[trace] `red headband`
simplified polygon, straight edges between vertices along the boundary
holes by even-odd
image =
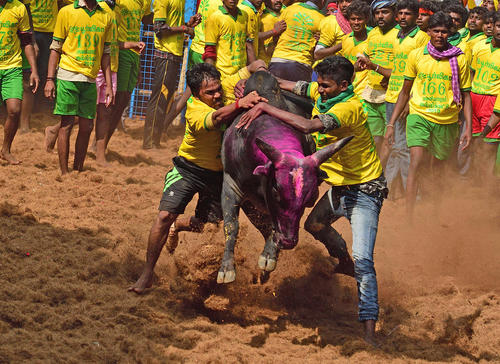
[[[434,13],[433,11],[422,8],[419,8],[419,15],[420,13],[424,14],[433,15]]]

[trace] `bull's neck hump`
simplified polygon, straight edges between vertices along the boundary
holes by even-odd
[[[304,158],[303,146],[300,139],[295,132],[287,128],[277,128],[273,130],[268,130],[261,136],[262,140],[271,145],[275,148],[279,150],[283,153],[297,158]]]

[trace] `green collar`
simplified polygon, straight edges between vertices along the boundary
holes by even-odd
[[[458,34],[459,32],[462,38],[466,37],[470,34],[470,30],[469,29],[464,27],[459,30],[458,29]]]
[[[402,35],[402,31],[400,26],[398,25],[394,28],[399,29],[398,36],[398,38],[400,43],[405,39],[408,37],[414,38],[416,34],[417,34],[420,29],[417,25],[408,33],[402,37],[399,36]]]
[[[316,11],[321,13],[319,9],[309,4],[305,3],[299,3],[299,6],[301,6],[308,9]]]
[[[238,15],[242,15],[241,9],[237,8],[237,14],[236,18],[234,17],[230,14],[229,13],[225,7],[221,5],[220,7],[219,5],[219,9],[223,14],[231,16],[232,18],[236,20],[236,19]]]
[[[366,39],[361,41],[358,41],[354,35],[354,32],[351,32],[348,36],[353,38],[353,42],[355,46],[356,46],[366,41]],[[366,28],[366,32],[368,36],[369,31],[373,28],[367,27]]]
[[[316,103],[317,108],[322,114],[326,113],[334,106],[339,103],[344,102],[348,100],[354,96],[353,86],[351,83],[346,90],[342,92],[338,95],[325,101],[325,102],[321,101],[321,97],[319,97]]]
[[[94,15],[95,14],[97,10],[103,10],[101,6],[100,6],[98,2],[97,1],[96,8],[92,11],[90,11],[87,7],[79,5],[79,0],[75,0],[74,3],[74,8],[76,9],[81,8],[90,16]]]
[[[251,2],[247,0],[243,0],[241,4],[244,5],[245,5],[251,8],[254,12],[254,13],[258,13],[258,11],[255,7]]]
[[[495,51],[500,49],[500,47],[493,47],[492,41],[492,37],[488,38],[487,39],[485,42],[486,44],[490,44],[490,49],[492,54]]]
[[[263,14],[270,14],[275,17],[278,17],[279,15],[279,13],[274,12],[276,11],[270,10],[267,8],[265,8],[263,12]]]
[[[459,44],[462,39],[461,33],[457,32],[451,36],[448,37],[448,41],[451,45],[456,46]]]
[[[469,41],[484,35],[484,32],[480,32],[470,37],[467,41]]]

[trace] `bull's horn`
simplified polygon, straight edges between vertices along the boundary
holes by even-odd
[[[317,166],[321,165],[323,163],[327,160],[346,145],[354,136],[349,136],[338,141],[319,150],[310,156],[315,162]]]
[[[277,149],[263,141],[263,140],[259,138],[255,138],[255,143],[259,149],[263,152],[270,161],[274,163],[278,163],[283,157],[283,153]]]

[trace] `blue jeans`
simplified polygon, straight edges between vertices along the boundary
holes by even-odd
[[[377,320],[379,312],[378,297],[378,290],[376,276],[373,259],[373,255],[378,226],[379,216],[383,201],[382,197],[373,196],[356,189],[347,189],[343,191],[340,197],[340,204],[335,208],[336,203],[332,203],[332,188],[328,192],[333,213],[338,218],[344,216],[348,219],[351,225],[353,241],[352,248],[352,255],[354,262],[354,266],[355,278],[357,282],[358,296],[359,300],[358,307],[358,313],[359,321],[373,320]]]
[[[390,186],[395,178],[399,175],[401,176],[404,188],[406,189],[406,184],[410,161],[410,151],[407,145],[406,136],[406,120],[398,120],[394,126],[394,144],[390,153],[384,173],[387,180],[388,186]],[[395,107],[394,103],[386,102],[386,120],[389,121],[393,113]]]

